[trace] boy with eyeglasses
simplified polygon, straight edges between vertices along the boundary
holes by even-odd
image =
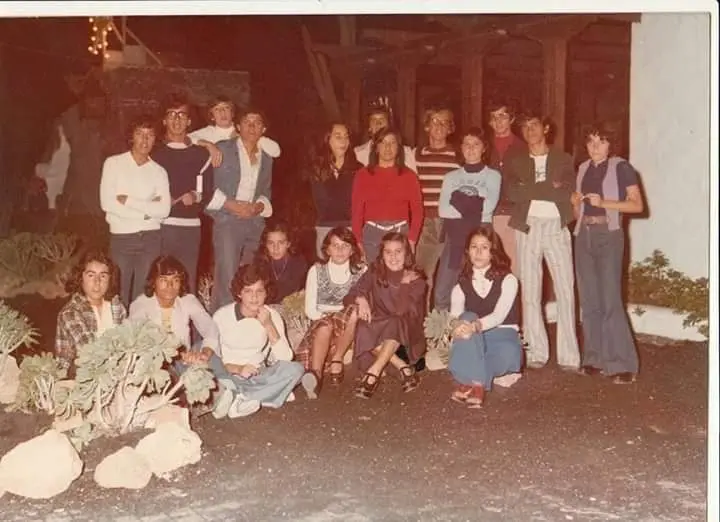
[[[190,111],[190,103],[184,95],[177,93],[172,93],[163,104],[163,125],[165,133],[161,142],[156,146],[151,155],[153,159],[167,171],[171,197],[170,215],[161,224],[161,255],[174,257],[182,263],[189,275],[188,282],[190,293],[195,293],[201,237],[201,213],[213,194],[213,169],[211,165],[209,152],[205,148],[193,144],[187,132],[191,124]]]

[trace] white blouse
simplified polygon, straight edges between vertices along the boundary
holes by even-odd
[[[501,293],[494,310],[490,314],[480,318],[483,331],[486,331],[496,327],[510,327],[518,329],[518,325],[506,325],[502,324],[509,313],[515,301],[518,291],[518,280],[513,274],[509,274],[502,280]],[[473,269],[472,286],[475,291],[480,297],[485,298],[489,293],[492,287],[496,282],[486,279],[485,275],[489,267],[482,269]],[[452,289],[450,312],[451,316],[458,317],[467,310],[465,308],[466,297],[459,284]]]

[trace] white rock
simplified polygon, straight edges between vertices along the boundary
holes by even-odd
[[[45,499],[50,498],[66,490],[70,485],[82,472],[83,464],[77,452],[69,440],[67,436],[55,430],[50,429],[41,435],[18,445],[4,455],[0,462],[0,489],[20,496],[38,499]]]
[[[142,489],[148,484],[152,476],[152,472],[149,464],[145,458],[137,452],[134,448],[126,446],[114,453],[106,457],[96,468],[94,474],[94,479],[97,484],[104,488],[115,488]]]
[[[436,371],[441,370],[447,368],[447,364],[444,363],[441,359],[441,353],[437,350],[429,350],[425,356],[426,368],[430,371]]]
[[[14,403],[19,383],[20,370],[14,357],[7,355],[9,356],[4,357],[5,361],[3,363],[1,358],[0,361],[0,381],[0,404],[10,404]]]
[[[170,422],[175,423],[190,430],[189,409],[173,405],[167,404],[151,412],[145,422],[144,427],[150,429],[154,429],[164,423]]]
[[[167,422],[159,425],[156,430],[139,441],[136,447],[137,452],[146,459],[153,473],[158,476],[186,465],[198,462],[201,458],[201,446],[202,442],[199,436],[194,432],[173,422]]]

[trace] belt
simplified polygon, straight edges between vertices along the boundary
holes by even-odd
[[[403,220],[396,223],[392,225],[382,225],[377,223],[373,221],[367,221],[366,224],[378,229],[385,231],[392,231],[398,229],[403,226],[408,224],[407,220]]]
[[[586,225],[601,225],[608,224],[609,221],[607,216],[583,216],[582,223]]]

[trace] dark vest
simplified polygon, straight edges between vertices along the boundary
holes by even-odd
[[[489,292],[485,298],[480,297],[473,287],[471,279],[462,277],[459,281],[459,285],[465,296],[465,310],[476,314],[481,318],[493,312],[501,295],[502,279],[494,281]],[[518,298],[516,297],[513,304],[506,318],[501,324],[508,325],[519,325],[519,313]]]

